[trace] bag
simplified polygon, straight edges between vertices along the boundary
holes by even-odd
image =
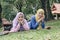
[[[4,27],[4,31],[10,31],[10,30],[12,27],[12,25],[7,25],[5,26]]]

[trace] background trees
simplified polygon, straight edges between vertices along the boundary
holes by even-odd
[[[60,3],[60,1],[58,0],[0,0],[0,2],[2,6],[2,19],[4,17],[5,18],[9,20],[9,21],[13,20],[13,19],[15,16],[17,12],[23,12],[24,13],[26,18],[29,20],[30,20],[30,17],[36,13],[37,9],[42,8],[45,10],[45,20],[49,20],[53,19],[53,17],[51,11],[51,6],[53,3],[54,2]]]

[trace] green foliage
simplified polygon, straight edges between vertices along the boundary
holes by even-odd
[[[37,9],[42,7],[40,7],[40,4],[38,0],[2,0],[1,3],[3,8],[2,17],[3,17],[9,20],[13,20],[14,17],[12,16],[15,16],[18,11],[22,11],[25,15],[28,19],[27,15],[33,14],[31,15],[35,14]],[[29,16],[29,18],[28,21],[30,18]],[[34,1],[35,1],[35,2],[34,3]]]
[[[2,18],[5,18],[9,20],[13,20],[14,16],[14,14],[15,16],[18,11],[12,4],[8,4],[7,2],[2,2],[2,8],[3,10],[2,14]]]
[[[15,16],[18,11],[23,12],[28,20],[31,18],[29,17],[32,13],[33,16],[35,14],[37,9],[41,8],[41,1],[39,0],[0,0],[0,2],[2,5],[3,10],[2,13],[2,17],[3,17],[9,20],[13,20]],[[50,5],[52,5],[53,2],[59,2],[59,0],[48,0],[50,1]],[[28,16],[27,17],[27,15],[28,15]]]

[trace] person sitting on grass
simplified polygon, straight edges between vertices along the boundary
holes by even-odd
[[[36,15],[34,15],[31,17],[31,21],[29,23],[30,29],[42,29],[40,28],[44,29],[45,28],[44,19],[45,18],[44,14],[44,10],[42,9],[38,9]]]
[[[30,28],[28,24],[26,19],[24,18],[24,14],[21,12],[17,13],[17,14],[13,21],[13,26],[10,31],[11,32],[17,32],[18,30],[22,30],[20,31],[25,30],[29,30]]]

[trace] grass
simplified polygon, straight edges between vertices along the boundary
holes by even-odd
[[[46,22],[46,26],[50,26],[53,27],[49,30],[46,29],[36,30],[24,31],[15,33],[11,33],[7,35],[1,36],[0,35],[0,40],[45,40],[49,39],[54,40],[60,40],[60,21],[58,20],[53,20],[55,21],[50,21]]]

